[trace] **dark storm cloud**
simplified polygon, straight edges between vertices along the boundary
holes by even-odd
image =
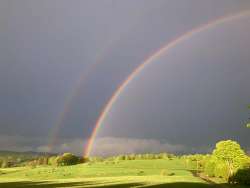
[[[107,51],[103,57],[101,62],[88,78],[86,83],[70,106],[70,110],[63,122],[60,132],[61,139],[86,139],[92,129],[100,110],[123,79],[150,54],[171,39],[196,26],[224,15],[238,12],[250,8],[250,1],[210,1],[202,2],[198,0],[184,1],[108,1],[61,1],[3,0],[0,4],[0,114],[0,135],[3,139],[7,136],[13,140],[17,134],[35,141],[28,142],[13,141],[13,145],[18,142],[24,147],[34,148],[39,146],[46,145],[48,136],[51,129],[57,122],[60,114],[64,107],[65,100],[72,92],[81,74],[96,61],[103,52]],[[31,137],[40,137],[39,142]],[[0,145],[0,149],[5,147]]]
[[[249,85],[250,75],[249,51],[250,45],[249,35],[250,29],[250,17],[249,15],[241,19],[230,22],[196,35],[173,48],[164,56],[145,68],[143,72],[136,77],[120,96],[102,126],[99,136],[110,136],[121,137],[128,136],[138,138],[156,138],[161,139],[173,144],[182,144],[189,147],[196,146],[205,146],[209,148],[215,144],[217,140],[226,139],[233,139],[239,141],[247,150],[250,141],[249,132],[245,127],[248,116],[247,104],[250,102],[250,89]]]

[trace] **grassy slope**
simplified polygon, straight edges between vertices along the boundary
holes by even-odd
[[[118,163],[104,163],[84,164],[66,167],[40,167],[34,168],[24,167],[5,169],[0,170],[0,187],[12,188],[19,187],[67,187],[121,187],[119,188],[128,187],[166,187],[175,188],[180,187],[201,188],[214,187],[213,185],[209,185],[197,177],[193,177],[191,173],[186,169],[185,169],[183,161],[178,159],[172,160],[145,160],[125,161],[121,161]],[[170,173],[176,173],[172,176],[166,175]]]
[[[181,160],[175,159],[177,160],[143,160],[125,161],[121,161],[117,163],[109,162],[102,162],[91,164],[82,164],[73,166],[59,167],[52,167],[48,166],[33,168],[29,167],[9,168],[1,170],[3,174],[0,177],[0,179],[7,178],[17,178],[37,180],[44,179],[54,179],[77,178],[84,178],[103,177],[126,176],[131,176],[160,175],[163,169],[165,173],[169,173],[173,172],[177,175],[174,176],[180,176],[184,177],[192,174],[185,169]]]

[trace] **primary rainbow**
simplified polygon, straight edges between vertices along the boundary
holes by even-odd
[[[174,39],[165,45],[147,58],[146,57],[145,61],[136,68],[133,71],[121,84],[113,94],[110,99],[105,106],[96,122],[95,126],[86,146],[86,148],[83,155],[87,158],[91,153],[94,141],[98,131],[106,116],[119,96],[125,88],[145,67],[146,66],[165,53],[170,49],[174,47],[183,41],[184,41],[190,38],[194,35],[199,33],[210,28],[212,28],[220,24],[247,16],[250,14],[250,13],[249,9],[248,11],[244,11],[237,14],[225,16],[226,17],[221,17],[217,19],[207,23],[199,26],[189,31]]]

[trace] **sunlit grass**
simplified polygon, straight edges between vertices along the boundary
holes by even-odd
[[[45,166],[41,166],[33,168],[31,167],[19,167],[0,170],[3,172],[0,176],[0,182],[23,182],[27,181],[38,182],[44,182],[42,184],[48,186],[51,184],[57,183],[62,184],[82,182],[81,187],[85,186],[83,182],[88,182],[87,187],[104,185],[109,186],[119,184],[127,185],[128,184],[140,186],[160,184],[164,183],[183,182],[192,182],[205,183],[200,179],[192,176],[192,175],[185,167],[182,160],[178,159],[170,160],[158,159],[160,160],[136,160],[130,161],[108,162],[102,162],[81,164],[72,166],[59,167]]]
[[[118,187],[122,188],[129,187],[154,187],[159,188],[163,187],[178,188],[186,187],[189,188],[203,188],[214,187],[214,185],[210,185],[198,177],[194,177],[190,171],[195,165],[189,164],[191,165],[187,168],[183,159],[175,159],[171,160],[167,159],[161,159],[155,160],[133,160],[113,162],[101,162],[81,164],[72,166],[56,167],[51,166],[25,167],[21,167],[1,169],[0,180],[0,187],[12,188],[21,187],[26,187],[30,188],[35,187],[43,187],[47,188],[64,187]]]

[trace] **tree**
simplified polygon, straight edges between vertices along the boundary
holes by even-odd
[[[70,153],[65,153],[61,156],[57,157],[56,162],[57,160],[57,165],[59,166],[63,166],[74,165],[80,163],[80,158]]]
[[[215,158],[213,157],[212,157],[206,162],[205,166],[204,171],[209,177],[214,177],[215,175],[215,170],[217,162]]]
[[[248,122],[246,126],[248,128],[250,128],[250,122]],[[250,109],[250,105],[248,105],[248,109]],[[249,117],[249,119],[250,119],[250,118]]]
[[[56,159],[57,161],[57,156],[51,156],[48,160],[48,164],[54,166],[58,165],[57,164],[57,162]]]
[[[244,164],[247,160],[248,159],[247,156],[240,146],[237,142],[230,140],[226,140],[228,141],[221,141],[216,144],[216,147],[213,153],[212,157],[214,157],[219,161],[223,162],[227,165],[229,172],[228,171],[228,176],[227,178],[233,175],[233,173],[236,169],[240,168],[242,164]]]

